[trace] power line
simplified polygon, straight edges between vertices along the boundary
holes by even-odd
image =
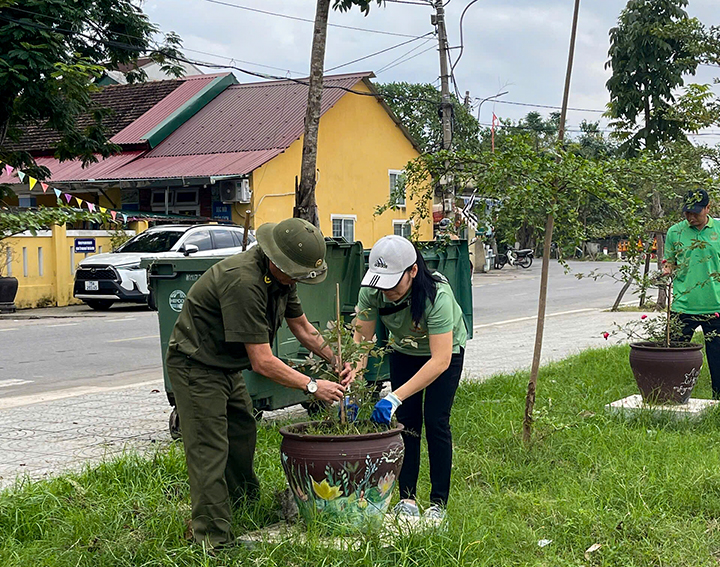
[[[507,101],[505,100],[497,100],[493,102],[501,104],[515,105],[520,106],[542,108],[554,109],[561,110],[560,106],[527,103]],[[567,110],[586,112],[600,113],[604,113],[605,110],[594,109],[574,108],[569,107]]]
[[[427,49],[408,58],[409,59],[402,60],[404,58],[425,45],[433,39],[429,39],[418,45],[413,48],[379,69],[380,70],[375,71],[376,75],[385,71],[404,62],[433,48],[434,48],[434,45]]]
[[[433,34],[435,32],[429,32],[424,35],[403,42],[387,48],[370,54],[348,62],[325,70],[327,72],[329,72],[341,68],[378,55],[408,44]]]
[[[205,2],[234,8],[252,12],[264,14],[296,21],[308,22],[314,24],[314,20],[310,19],[253,8],[239,5],[221,0],[204,0]],[[351,30],[399,37],[416,38],[422,36],[413,36],[413,35],[394,32],[349,26],[338,24],[328,23],[328,26]]]
[[[433,6],[428,2],[418,2],[407,0],[385,0],[385,2],[387,2],[401,4],[417,5],[422,6]]]
[[[269,69],[287,72],[303,76],[309,74],[306,72],[302,72],[268,65],[240,59],[230,56],[217,54],[189,48],[183,48],[183,51],[186,51],[196,53],[221,59],[226,59],[231,62],[238,62]]]

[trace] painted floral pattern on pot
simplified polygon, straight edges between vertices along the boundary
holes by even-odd
[[[375,440],[370,447],[366,446],[363,454],[348,446],[346,440],[341,441],[343,448],[333,456],[327,450],[314,452],[311,447],[304,451],[298,447],[288,447],[285,439],[281,448],[281,460],[289,484],[303,518],[309,522],[318,521],[336,531],[340,529],[356,531],[379,525],[389,505],[404,456],[404,446],[398,430],[397,435]],[[340,449],[340,443],[332,444],[315,443],[316,449],[318,445],[333,445]],[[367,441],[355,439],[355,443],[368,445]],[[383,441],[384,447],[378,447],[378,441]]]

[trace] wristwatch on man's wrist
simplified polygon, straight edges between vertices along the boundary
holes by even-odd
[[[318,389],[318,385],[315,378],[313,377],[309,377],[309,381],[305,389],[305,393],[309,395],[312,395],[316,393]]]

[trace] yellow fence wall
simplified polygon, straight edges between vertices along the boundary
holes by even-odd
[[[81,303],[73,297],[74,274],[78,263],[86,257],[94,254],[74,253],[74,238],[95,238],[97,254],[111,251],[111,232],[104,230],[68,230],[64,227],[54,226],[51,230],[38,232],[36,236],[26,233],[9,239],[10,255],[0,259],[4,266],[3,272],[18,279],[18,292],[15,303],[18,308],[57,306]],[[135,231],[125,231],[134,236]]]

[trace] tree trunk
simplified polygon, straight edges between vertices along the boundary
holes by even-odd
[[[302,218],[319,227],[319,221],[315,193],[317,152],[318,134],[323,86],[323,72],[328,20],[330,5],[330,0],[317,0],[311,58],[308,98],[304,128],[304,133],[300,182],[294,213],[295,217]]]
[[[614,312],[618,311],[621,302],[624,295],[627,291],[631,285],[634,278],[630,277],[630,279],[624,284],[619,293],[611,309]]]
[[[660,272],[662,269],[662,263],[664,256],[665,233],[656,232],[657,246],[657,267]],[[658,310],[664,309],[667,302],[667,287],[663,284],[659,284],[658,289],[657,306]]]
[[[641,291],[639,303],[639,307],[642,308],[645,304],[646,301],[647,287],[646,283],[651,261],[651,252],[653,233],[650,233],[650,240],[645,250],[645,257]]]
[[[552,213],[547,218],[544,242],[538,310],[535,344],[530,376],[526,396],[523,426],[523,439],[527,444],[530,440],[532,432],[533,412],[536,395],[536,388],[539,370],[544,329],[547,293],[550,258],[550,250],[554,225],[554,217]]]

